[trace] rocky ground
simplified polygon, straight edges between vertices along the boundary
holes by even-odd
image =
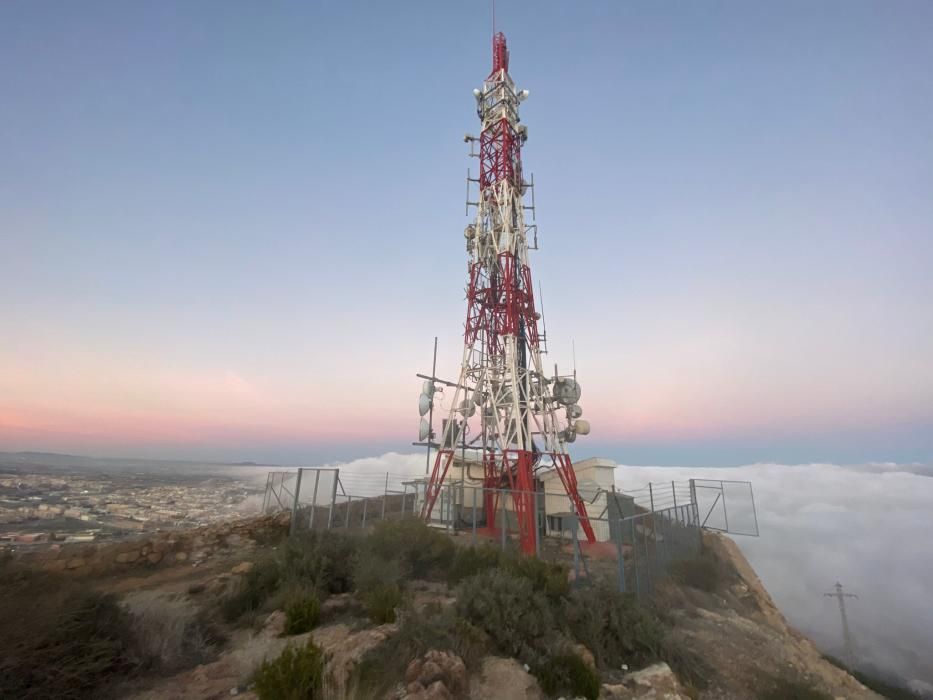
[[[705,556],[716,562],[720,579],[715,587],[669,582],[658,588],[656,605],[678,643],[703,660],[705,681],[699,685],[677,677],[665,662],[638,669],[600,669],[603,681],[598,696],[604,700],[755,700],[765,678],[793,677],[824,693],[823,697],[867,700],[879,697],[823,658],[811,641],[790,627],[735,544],[724,536],[707,533],[704,537]],[[303,645],[310,639],[322,650],[325,661],[324,697],[335,700],[372,696],[357,686],[360,664],[397,634],[407,617],[390,624],[372,624],[356,592],[329,595],[322,603],[319,626],[305,634],[285,635],[285,614],[280,610],[224,626],[222,645],[205,645],[197,666],[158,677],[139,676],[119,690],[118,695],[136,700],[206,700],[231,697],[255,698],[251,688],[252,677],[261,661],[274,659],[289,645]],[[214,527],[172,542],[173,566],[160,561],[143,567],[130,565],[95,580],[97,589],[118,595],[128,608],[150,610],[164,617],[176,610],[188,616],[216,610],[219,603],[248,576],[256,561],[282,544],[261,544],[270,527],[283,534],[288,523],[257,518],[256,522],[231,523],[226,530]],[[489,654],[468,663],[449,649],[438,648],[401,662],[395,687],[376,696],[388,700],[543,700],[547,697],[529,668],[517,660]],[[415,580],[406,583],[407,606],[403,615],[419,616],[427,610],[456,607],[455,592],[444,582]],[[579,643],[573,650],[588,667],[595,668],[594,655]],[[153,541],[139,541],[138,560],[153,550]],[[120,551],[106,553],[117,565]]]

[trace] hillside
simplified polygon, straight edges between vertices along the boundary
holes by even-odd
[[[35,562],[6,561],[3,571],[5,595],[0,621],[11,633],[3,640],[0,697],[129,697],[138,699],[247,697],[404,698],[681,698],[753,700],[757,698],[880,698],[822,656],[811,642],[790,627],[733,541],[707,532],[701,557],[676,565],[648,604],[641,604],[598,580],[571,582],[565,562],[528,559],[487,546],[473,547],[412,520],[380,523],[368,534],[313,533],[285,540],[286,521],[265,518],[163,540],[174,556],[96,557],[112,564],[38,573]],[[152,551],[153,542],[138,542],[139,551]]]

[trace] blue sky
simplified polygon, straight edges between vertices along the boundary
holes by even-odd
[[[417,372],[429,367],[432,337],[438,334],[440,371],[455,372],[464,313],[463,178],[470,163],[461,136],[478,130],[470,92],[490,70],[490,12],[486,3],[86,3],[6,2],[0,8],[0,329],[0,449],[49,449],[110,454],[297,461],[356,456],[407,445],[416,429]],[[500,3],[496,24],[510,39],[512,75],[532,96],[522,107],[530,138],[522,158],[535,177],[541,245],[533,270],[543,289],[552,360],[569,367],[574,347],[593,435],[578,451],[603,453],[630,463],[729,464],[752,461],[931,461],[933,455],[933,287],[933,5],[927,2]]]

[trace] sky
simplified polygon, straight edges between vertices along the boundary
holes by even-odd
[[[440,374],[456,373],[465,311],[464,180],[471,163],[462,136],[478,130],[471,92],[489,72],[491,20],[488,3],[233,2],[67,3],[11,0],[0,9],[0,448],[157,457],[307,463],[403,450],[417,435],[418,372],[429,371],[435,335]],[[532,94],[521,109],[529,134],[522,161],[534,175],[540,244],[532,269],[542,288],[551,362],[577,369],[593,434],[574,449],[637,464],[726,466],[757,462],[932,462],[933,441],[933,6],[930,2],[500,2],[495,23],[509,38],[512,77]]]

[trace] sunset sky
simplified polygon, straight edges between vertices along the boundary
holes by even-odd
[[[417,430],[418,371],[430,371],[433,336],[439,336],[439,372],[456,373],[465,312],[464,179],[470,161],[462,136],[479,130],[471,92],[490,70],[490,18],[487,3],[242,2],[70,3],[12,1],[0,4],[0,448],[97,454],[305,463],[407,449]],[[592,435],[574,449],[642,464],[723,465],[762,461],[933,461],[933,2],[612,2],[499,2],[497,23],[510,40],[512,76],[532,93],[521,114],[530,131],[523,162],[535,178],[540,244],[532,269],[543,290],[551,362],[570,369],[574,352]]]

